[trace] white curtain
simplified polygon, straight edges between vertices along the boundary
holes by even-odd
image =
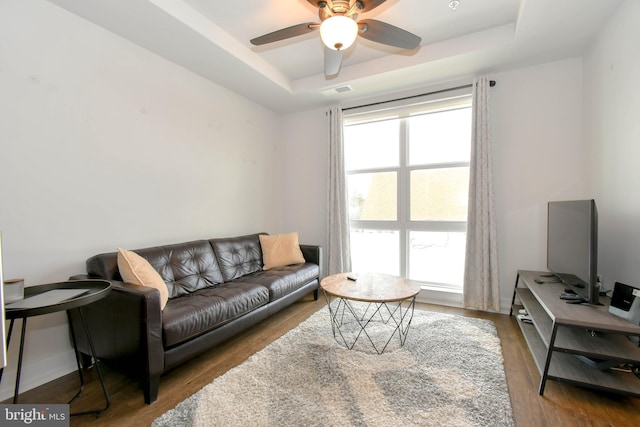
[[[331,107],[327,113],[329,133],[329,163],[328,168],[329,176],[327,202],[327,213],[328,270],[329,275],[343,272],[347,272],[351,270],[348,206],[347,186],[344,160],[343,137],[343,113],[341,107]]]
[[[464,307],[500,311],[500,297],[498,265],[497,239],[492,178],[492,151],[489,106],[489,80],[486,76],[473,81],[473,107],[472,140],[466,250],[466,255],[464,279]]]

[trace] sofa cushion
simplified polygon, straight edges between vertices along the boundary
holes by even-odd
[[[242,276],[258,271],[262,270],[262,252],[259,240],[258,234],[249,235],[230,238],[211,239],[209,241],[214,251],[220,265],[220,269],[225,282],[228,282]]]
[[[268,303],[269,291],[261,285],[246,283],[226,283],[213,288],[202,289],[188,295],[169,300],[162,317],[163,329],[163,339],[165,349],[189,340],[211,330],[221,326],[255,309]]]
[[[119,248],[118,249],[117,262],[120,273],[124,281],[130,283],[140,286],[145,286],[157,289],[160,293],[160,306],[161,310],[165,308],[168,298],[168,289],[166,284],[156,270],[151,266],[147,260],[134,252]]]
[[[241,283],[254,283],[263,286],[269,290],[269,301],[274,301],[317,278],[319,273],[319,268],[316,264],[306,263],[274,268],[269,270],[260,271],[247,276],[242,277],[231,283],[243,282]]]
[[[300,249],[297,232],[292,232],[273,236],[267,235],[259,235],[264,265],[262,270],[268,270],[272,268],[302,263],[306,262]]]
[[[137,253],[147,259],[151,265],[155,268],[166,283],[169,291],[169,298],[187,295],[198,290],[218,285],[224,281],[216,258],[210,244],[205,240],[195,241],[136,250]]]

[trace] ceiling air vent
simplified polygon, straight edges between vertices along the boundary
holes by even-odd
[[[322,95],[329,96],[340,94],[348,93],[353,91],[353,88],[349,85],[342,85],[344,86],[340,86],[323,90],[320,92]]]
[[[353,91],[350,85],[345,85],[343,86],[342,86],[334,88],[334,91],[337,93],[345,93]]]

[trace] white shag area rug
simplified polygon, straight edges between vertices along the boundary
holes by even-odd
[[[367,340],[361,337],[351,351],[334,340],[328,311],[325,307],[295,328],[241,364],[216,379],[210,384],[155,420],[153,426],[384,426],[514,426],[500,343],[493,323],[487,320],[416,310],[404,346],[400,347],[394,338],[383,355],[378,355]],[[381,333],[389,333],[381,322],[372,329],[371,335],[375,342],[378,325]]]

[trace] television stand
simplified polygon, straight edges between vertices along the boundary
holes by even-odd
[[[608,312],[609,298],[601,297],[601,305],[581,304],[567,304],[558,297],[564,292],[564,285],[560,283],[536,283],[536,279],[550,273],[518,270],[512,302],[511,314],[524,308],[530,316],[531,324],[517,319],[520,328],[541,376],[538,394],[543,395],[546,383],[549,379],[640,398],[640,380],[633,373],[610,369],[601,369],[603,365],[633,364],[640,367],[640,348],[628,337],[640,337],[640,327]],[[586,363],[586,361],[598,361],[598,363]]]

